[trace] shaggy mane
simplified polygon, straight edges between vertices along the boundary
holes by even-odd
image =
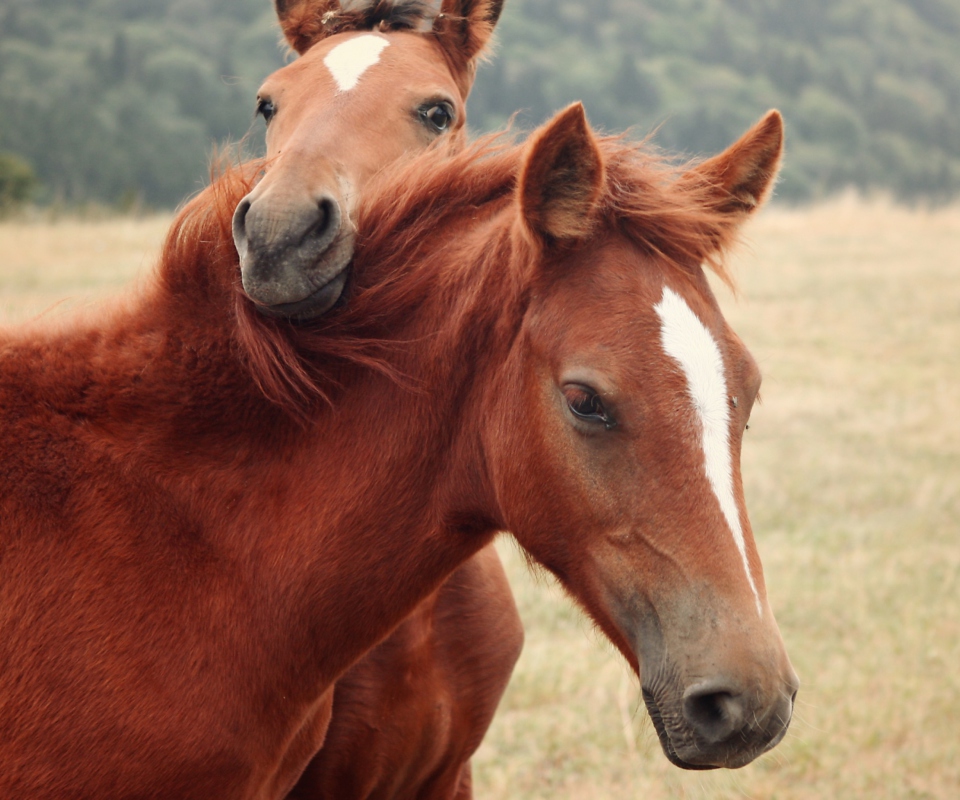
[[[402,384],[404,380],[392,365],[391,354],[399,344],[396,332],[437,287],[458,286],[463,264],[496,263],[503,280],[521,281],[519,262],[534,256],[531,243],[516,235],[515,214],[501,213],[514,204],[515,188],[526,150],[506,136],[493,134],[457,152],[455,144],[436,147],[384,170],[363,193],[357,219],[360,234],[345,298],[332,312],[312,322],[294,324],[262,315],[241,290],[238,259],[231,236],[231,218],[238,203],[251,188],[261,164],[257,162],[228,169],[180,213],[169,234],[161,261],[166,282],[214,269],[220,274],[235,322],[236,351],[263,395],[305,423],[319,404],[333,401],[342,371],[358,365],[379,371]],[[603,236],[602,229],[626,235],[640,249],[688,277],[704,264],[732,286],[723,253],[735,240],[737,226],[729,211],[729,200],[688,165],[670,165],[646,144],[629,143],[622,137],[603,137],[597,140],[607,171],[595,221],[596,235]],[[490,226],[472,242],[449,234],[477,217],[489,220]]]
[[[388,280],[406,271],[397,269],[416,260],[411,255],[425,248],[420,243],[437,237],[437,231],[457,228],[459,220],[473,218],[497,198],[511,199],[525,154],[525,145],[512,144],[508,136],[494,134],[481,139],[460,152],[426,153],[385,171],[364,193],[358,213],[358,257],[363,259],[362,272],[378,274]],[[665,262],[667,267],[689,275],[703,264],[733,289],[733,282],[725,263],[725,254],[737,241],[738,220],[732,220],[729,196],[696,172],[697,161],[673,165],[647,142],[630,142],[623,136],[605,136],[596,140],[605,164],[606,175],[596,214],[596,225],[624,233],[642,251]],[[366,315],[375,309],[356,310],[357,315]]]

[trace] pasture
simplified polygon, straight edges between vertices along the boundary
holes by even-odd
[[[960,294],[960,208],[927,212],[844,199],[803,211],[773,207],[747,228],[748,241],[734,259],[740,297],[718,288],[726,316],[750,348],[764,371],[763,402],[755,409],[742,460],[747,499],[771,600],[802,686],[791,731],[779,748],[741,771],[684,773],[666,763],[642,706],[636,681],[613,651],[546,577],[531,574],[510,543],[501,546],[527,632],[525,650],[496,720],[473,765],[477,798],[952,798],[960,796]],[[169,219],[154,217],[137,219],[0,222],[0,322],[29,318],[52,306],[87,302],[117,289],[148,269]]]

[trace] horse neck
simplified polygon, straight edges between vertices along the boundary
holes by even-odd
[[[311,560],[303,580],[317,586],[337,585],[340,596],[321,598],[301,615],[315,621],[316,662],[325,661],[334,672],[370,647],[471,555],[488,543],[500,527],[500,516],[483,453],[482,436],[486,396],[513,343],[526,303],[521,279],[512,280],[507,263],[518,245],[504,215],[432,240],[431,253],[440,257],[420,263],[416,296],[408,296],[410,313],[395,328],[385,349],[402,381],[399,385],[389,375],[360,366],[334,396],[334,408],[323,414],[313,434],[315,459],[306,474],[312,490],[328,499],[315,513],[313,532],[307,533],[296,547],[323,555]],[[342,619],[343,597],[349,597],[352,610],[349,624]],[[338,653],[324,651],[323,642],[339,641]]]

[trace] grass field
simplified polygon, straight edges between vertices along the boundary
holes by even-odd
[[[748,501],[770,593],[790,654],[803,682],[791,731],[777,750],[738,772],[684,773],[666,763],[639,699],[638,687],[619,659],[549,580],[531,576],[510,544],[502,547],[527,630],[527,646],[493,727],[474,764],[477,798],[817,798],[959,798],[960,790],[960,209],[918,212],[846,200],[803,211],[771,208],[749,229],[749,244],[736,260],[741,298],[720,292],[727,315],[765,371],[763,403],[755,410],[742,462]],[[148,267],[167,220],[0,224],[0,319],[24,319],[68,295],[80,299],[109,291]]]

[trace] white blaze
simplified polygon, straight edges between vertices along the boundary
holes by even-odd
[[[373,34],[366,34],[351,39],[337,46],[326,55],[324,62],[336,81],[340,92],[345,92],[355,88],[364,72],[380,60],[381,53],[390,43],[385,37]]]
[[[668,287],[664,287],[662,300],[654,307],[661,320],[661,340],[665,352],[679,363],[687,379],[689,394],[701,423],[706,475],[722,511],[742,559],[748,581],[756,599],[758,612],[762,615],[760,598],[750,570],[739,512],[734,495],[732,457],[730,447],[730,398],[727,391],[723,359],[718,346],[712,335],[682,298]]]

